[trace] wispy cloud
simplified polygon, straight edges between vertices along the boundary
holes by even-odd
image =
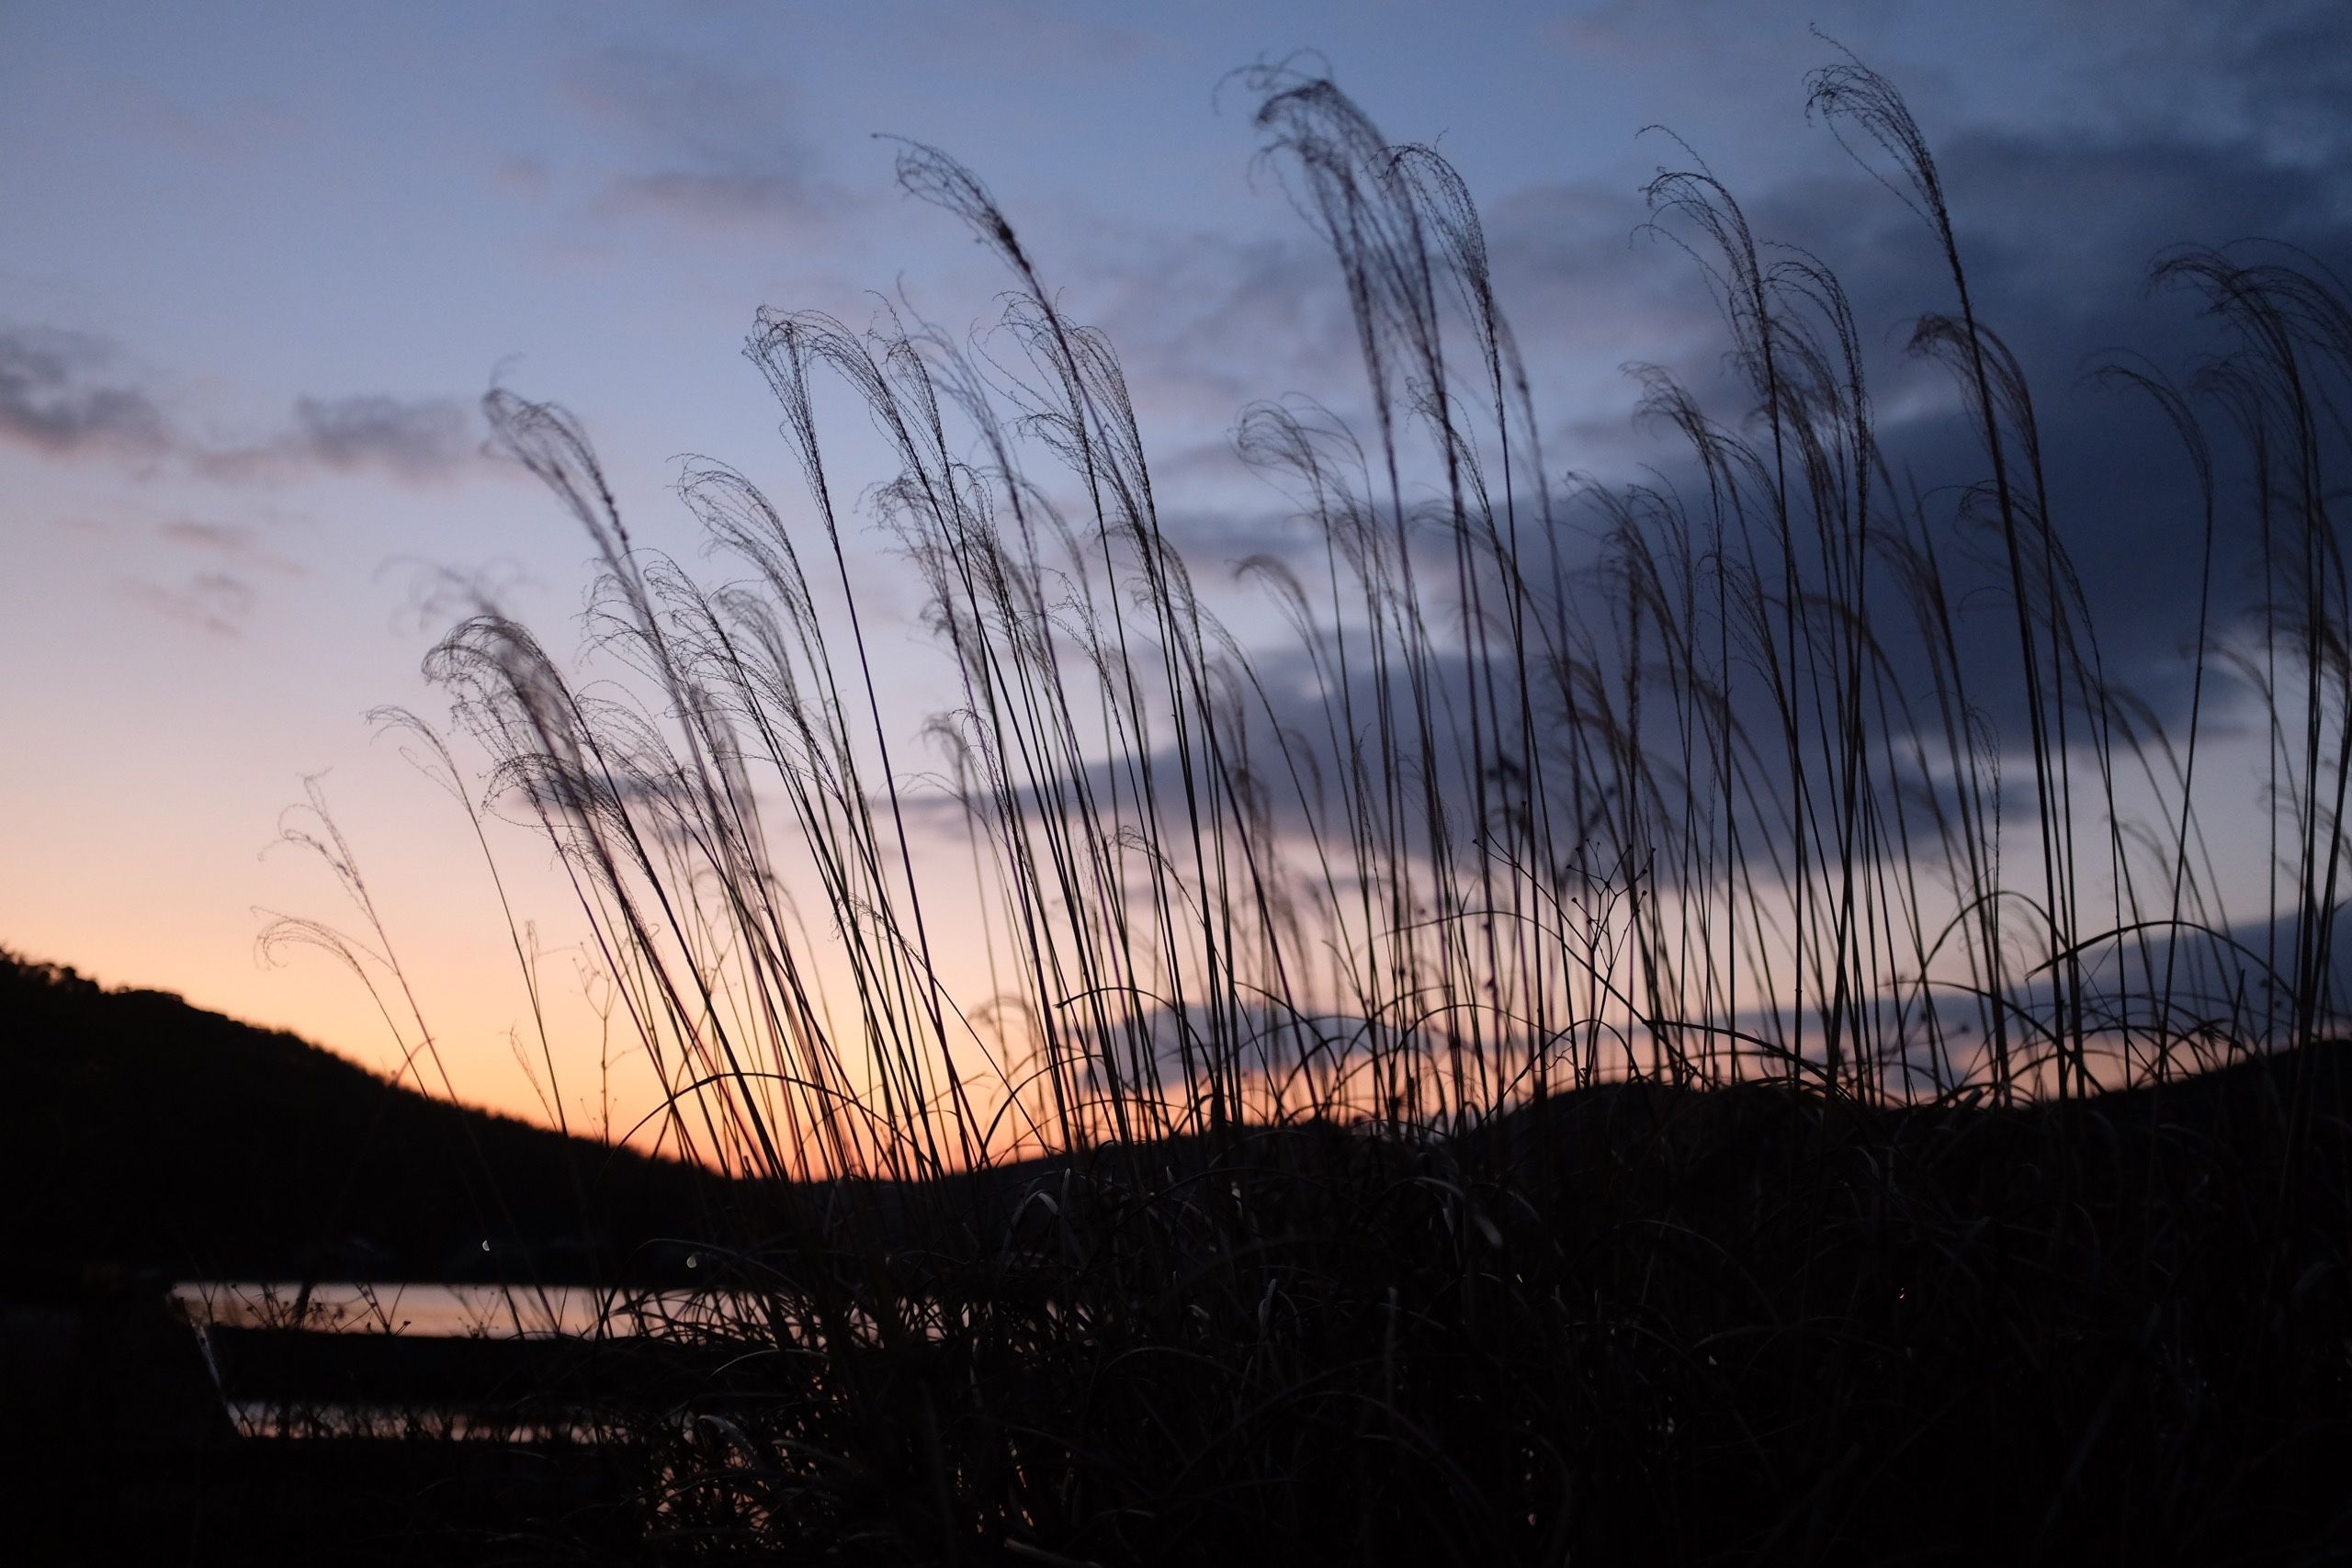
[[[95,335],[39,327],[0,328],[0,437],[59,456],[93,452],[151,455],[166,446],[165,422],[155,404],[144,392],[108,375],[116,356],[112,344]]]
[[[375,467],[406,478],[424,478],[446,473],[479,457],[479,442],[472,406],[449,398],[404,400],[379,393],[330,399],[303,397],[295,403],[293,428],[280,438],[279,449],[292,458],[342,470]]]
[[[373,471],[412,482],[447,479],[482,460],[477,412],[469,400],[448,397],[405,399],[381,393],[297,397],[282,425],[252,441],[225,443],[199,436],[168,415],[161,400],[123,372],[118,345],[98,334],[44,327],[0,326],[0,440],[60,458],[175,460],[209,478],[233,482],[293,479],[309,474]]]
[[[783,222],[797,227],[834,218],[851,204],[847,193],[822,176],[815,152],[799,130],[792,88],[779,78],[741,73],[663,50],[614,47],[580,60],[563,85],[579,109],[633,143],[644,165],[610,177],[598,205],[613,214],[665,218],[695,224]]]
[[[154,535],[164,543],[213,561],[231,563],[246,570],[263,570],[287,576],[302,576],[307,570],[299,562],[273,550],[265,541],[263,529],[252,525],[178,517],[154,525]]]
[[[185,447],[185,455],[206,476],[235,483],[290,479],[323,472],[341,474],[373,472],[413,483],[446,480],[482,459],[476,412],[469,403],[452,398],[401,399],[383,394],[364,394],[333,398],[297,398],[286,426],[253,445]]]
[[[306,577],[310,569],[280,547],[282,529],[293,520],[263,506],[258,514],[272,517],[272,523],[232,522],[182,515],[158,521],[120,515],[85,515],[61,520],[56,526],[99,541],[108,557],[130,564],[112,578],[111,592],[146,614],[221,638],[241,637],[266,604],[270,578],[283,581]]]
[[[179,584],[167,586],[146,578],[119,579],[117,590],[143,609],[220,637],[240,637],[256,604],[257,593],[250,581],[226,570],[199,571]]]

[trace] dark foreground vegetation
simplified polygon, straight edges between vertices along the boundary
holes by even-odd
[[[16,1458],[15,1476],[42,1487],[60,1550],[137,1549],[185,1561],[660,1562],[681,1558],[863,1562],[2320,1562],[2352,1550],[2352,1046],[2330,1044],[2064,1105],[1877,1108],[1784,1083],[1697,1090],[1651,1081],[1574,1089],[1443,1140],[1313,1123],[1200,1144],[1101,1147],[927,1194],[934,1232],[878,1247],[872,1215],[838,1191],[825,1232],[728,1269],[729,1303],[657,1336],[602,1342],[367,1339],[352,1356],[323,1337],[216,1332],[214,1350],[237,1393],[315,1421],[306,1436],[229,1438],[219,1415],[168,1401],[170,1346],[117,1325],[88,1381]],[[315,1414],[323,1402],[411,1410],[389,1435],[349,1436]]]
[[[1293,505],[1294,532],[1239,565],[1295,643],[1233,634],[1162,523],[1145,443],[1110,344],[1075,321],[976,177],[937,152],[907,148],[900,182],[965,223],[1008,270],[1003,317],[974,349],[890,310],[862,333],[819,314],[763,311],[751,343],[808,492],[787,510],[734,469],[692,461],[679,488],[733,578],[715,587],[633,542],[582,429],[560,409],[493,393],[492,423],[594,543],[589,680],[489,604],[431,652],[459,739],[405,712],[384,716],[472,821],[517,819],[570,875],[616,1019],[661,1079],[661,1144],[726,1177],[731,1228],[707,1308],[505,1398],[505,1448],[594,1466],[599,1480],[517,1500],[479,1549],[503,1557],[920,1562],[2305,1562],[2352,1552],[2342,1477],[2352,1456],[2352,1188],[2337,935],[2352,848],[2352,585],[2339,533],[2352,310],[2324,265],[2276,250],[2178,251],[2154,276],[2213,320],[2215,352],[2185,378],[2120,355],[2100,378],[2179,438],[2179,505],[2202,525],[2188,660],[2146,695],[2109,665],[2019,360],[1983,318],[1928,142],[1889,84],[1849,59],[1815,75],[1806,106],[1915,217],[1945,285],[1909,332],[1974,468],[1928,485],[1873,413],[1866,324],[1825,260],[1765,242],[1695,154],[1650,186],[1655,230],[1713,292],[1728,337],[1720,388],[1644,373],[1644,409],[1683,449],[1656,482],[1618,491],[1559,481],[1462,182],[1428,149],[1392,146],[1328,81],[1251,72],[1267,162],[1335,258],[1366,374],[1353,421],[1298,400],[1246,410],[1236,440]],[[854,494],[919,576],[942,653],[930,776],[909,768],[904,672],[874,649],[845,509]],[[269,940],[330,946],[403,1015],[385,933],[289,921]],[[888,468],[853,491],[829,467],[836,399],[872,423]],[[356,856],[322,818],[293,822],[374,921]]]
[[[0,1275],[28,1290],[96,1266],[177,1280],[605,1280],[654,1273],[675,1261],[651,1243],[691,1235],[695,1221],[718,1208],[700,1172],[440,1100],[399,1086],[290,1034],[257,1029],[159,992],[106,989],[68,969],[0,953],[0,1186],[11,1199],[0,1236]]]

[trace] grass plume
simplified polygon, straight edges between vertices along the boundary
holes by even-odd
[[[1246,73],[1266,162],[1335,263],[1365,372],[1356,423],[1296,400],[1246,410],[1237,446],[1295,504],[1303,546],[1239,564],[1295,638],[1246,646],[1170,534],[1125,378],[1107,337],[1074,318],[979,179],[940,151],[903,146],[899,184],[971,230],[1010,280],[994,330],[970,345],[889,310],[862,331],[819,313],[763,310],[748,344],[806,489],[786,506],[722,464],[690,462],[678,488],[725,567],[717,586],[633,542],[583,429],[560,408],[494,392],[491,424],[595,545],[592,642],[630,679],[583,684],[526,627],[488,608],[454,628],[427,662],[490,762],[489,798],[521,806],[571,875],[616,1012],[662,1077],[661,1142],[742,1180],[738,1321],[695,1328],[745,1352],[685,1396],[639,1505],[646,1540],[675,1553],[820,1551],[859,1561],[1881,1560],[1902,1551],[2202,1561],[2343,1532],[2324,1476],[2346,1447],[2346,1192],[2336,953],[2352,702],[2339,493],[2352,325],[2344,290],[2308,257],[2185,249],[2155,267],[2229,336],[2186,386],[2132,358],[2103,373],[2176,431],[2206,529],[2186,710],[2137,697],[2107,668],[2018,357],[1980,313],[1930,143],[1888,82],[1844,55],[1810,78],[1806,108],[1918,219],[1947,268],[1907,352],[1947,371],[1983,471],[1959,493],[1920,494],[1880,441],[1863,328],[1826,262],[1768,239],[1695,154],[1649,185],[1652,231],[1689,254],[1719,309],[1739,406],[1719,412],[1661,370],[1642,372],[1643,414],[1682,444],[1678,480],[1602,489],[1555,473],[1469,192],[1434,151],[1391,144],[1332,83],[1277,67]],[[820,416],[843,396],[880,436],[889,468],[855,491],[917,578],[954,686],[920,773],[851,563],[855,524]],[[2259,721],[2267,864],[2216,863],[2211,752],[2222,699]],[[2254,606],[2225,602],[2244,544]]]

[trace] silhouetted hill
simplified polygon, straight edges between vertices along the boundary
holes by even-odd
[[[704,1172],[420,1096],[289,1033],[255,1028],[156,991],[104,988],[67,967],[27,962],[0,949],[0,1181],[8,1196],[0,1255],[17,1268],[107,1261],[187,1277],[587,1277],[598,1254],[607,1265],[634,1255],[640,1271],[661,1261],[639,1248],[651,1238],[693,1235],[721,1184]]]

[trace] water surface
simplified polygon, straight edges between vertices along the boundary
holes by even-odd
[[[199,1329],[218,1326],[400,1334],[424,1337],[630,1336],[735,1316],[745,1304],[724,1292],[477,1283],[336,1281],[203,1281],[176,1282],[169,1292],[181,1312]]]

